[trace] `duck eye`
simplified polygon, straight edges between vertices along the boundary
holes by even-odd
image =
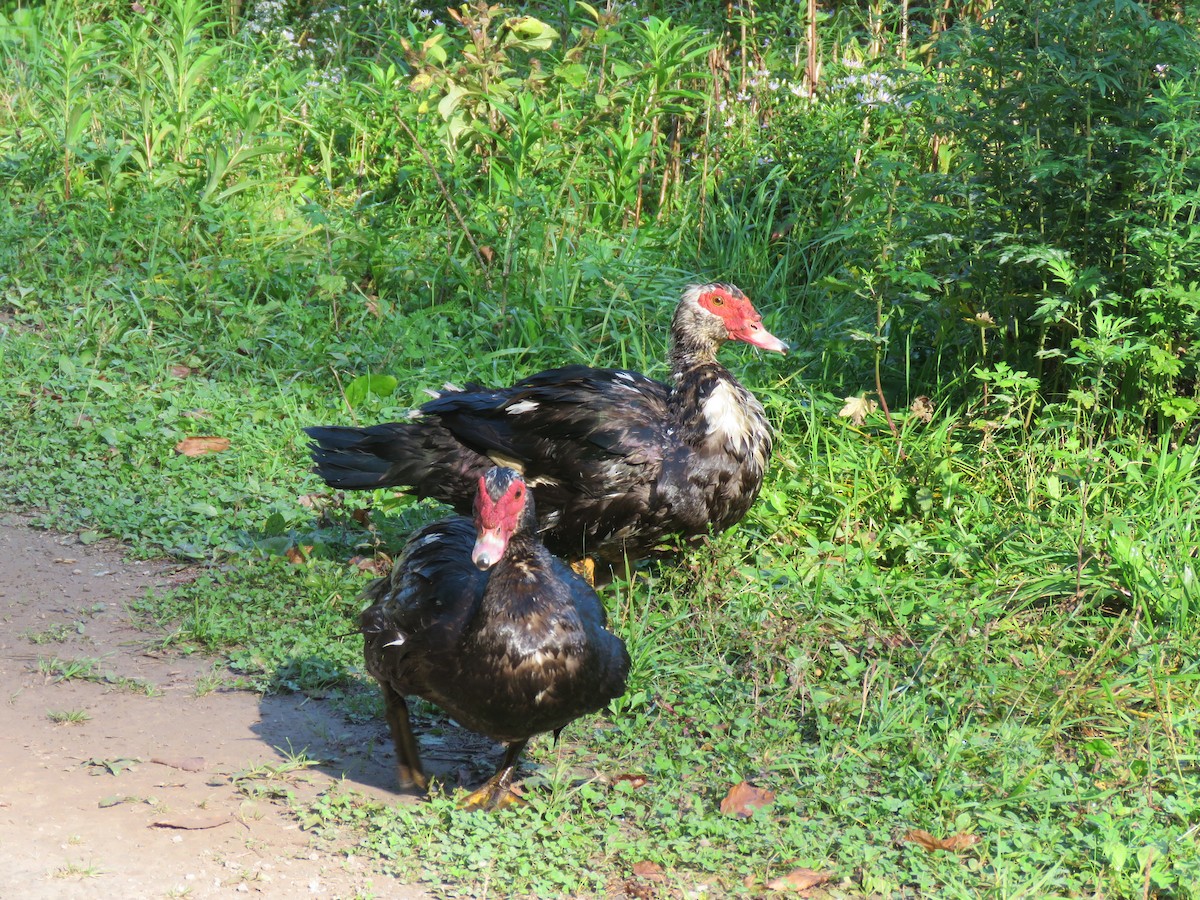
[[[718,294],[713,297],[712,301],[715,306],[720,306],[724,304],[724,297]]]

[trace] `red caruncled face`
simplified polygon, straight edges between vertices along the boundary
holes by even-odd
[[[716,285],[698,297],[698,302],[701,307],[722,319],[731,339],[743,341],[759,348],[776,352],[786,352],[787,345],[762,327],[762,317],[742,291],[731,285]]]
[[[511,470],[493,470],[480,478],[474,509],[474,516],[477,532],[477,539],[472,552],[472,560],[479,569],[486,570],[494,566],[503,556],[511,537],[520,523],[526,502],[526,486],[520,476]]]

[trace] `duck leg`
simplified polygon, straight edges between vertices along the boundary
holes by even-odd
[[[416,740],[411,729],[405,697],[388,684],[381,684],[386,707],[386,718],[392,735],[397,761],[397,780],[401,790],[415,787],[422,791],[428,791],[428,779],[424,773]]]
[[[523,802],[520,797],[511,790],[517,760],[527,743],[527,738],[508,744],[503,761],[494,775],[483,785],[465,798],[461,805],[464,809],[489,811],[506,807],[515,803]]]

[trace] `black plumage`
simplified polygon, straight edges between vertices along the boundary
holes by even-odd
[[[520,474],[497,466],[478,479],[474,518],[455,517],[424,527],[413,535],[389,576],[377,580],[367,589],[370,604],[359,616],[367,671],[381,684],[397,757],[400,786],[428,786],[409,722],[406,695],[417,695],[437,704],[463,726],[509,744],[502,765],[493,778],[470,798],[469,805],[490,808],[506,802],[517,758],[533,734],[559,731],[572,720],[599,709],[624,692],[630,661],[622,640],[607,630],[605,611],[593,589],[537,540],[533,501]]]
[[[665,384],[631,371],[574,365],[545,371],[501,389],[448,390],[422,406],[411,421],[364,427],[309,427],[315,471],[333,488],[362,489],[395,486],[448,503],[462,514],[470,509],[478,475],[497,464],[520,470],[538,500],[540,535],[552,552],[574,560],[589,555],[613,564],[654,554],[672,537],[693,538],[730,527],[743,517],[759,493],[773,441],[762,406],[717,360],[718,349],[728,340],[740,340],[769,351],[786,352],[786,346],[762,327],[761,317],[745,295],[733,285],[719,283],[687,287],[673,317],[670,345],[671,382]]]

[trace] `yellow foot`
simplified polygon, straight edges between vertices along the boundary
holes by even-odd
[[[493,778],[476,790],[465,797],[459,804],[460,808],[475,811],[490,811],[506,808],[513,805],[523,805],[528,802],[508,784],[501,780]]]
[[[413,791],[424,793],[429,793],[429,783],[428,776],[421,771],[417,771],[402,764],[397,764],[397,781],[401,791]]]

